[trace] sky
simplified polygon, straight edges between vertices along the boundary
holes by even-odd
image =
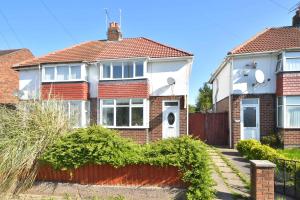
[[[194,62],[190,80],[189,103],[194,104],[200,87],[209,80],[210,76],[222,61],[229,51],[265,28],[291,25],[294,12],[289,12],[290,8],[296,4],[299,0],[175,0],[150,0],[146,1],[136,0],[28,0],[24,1],[16,0],[0,0],[0,49],[5,49],[26,47],[32,51],[35,56],[40,56],[52,51],[68,47],[77,43],[91,40],[106,39],[105,9],[107,7],[111,21],[119,21],[119,9],[122,9],[122,29],[123,37],[145,37],[194,53]]]

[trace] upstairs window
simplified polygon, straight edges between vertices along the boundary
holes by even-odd
[[[59,65],[55,66],[47,66],[43,67],[43,81],[46,82],[65,81],[71,81],[82,80],[82,70],[81,65]]]
[[[101,79],[131,79],[144,77],[144,62],[135,62],[130,61],[126,62],[120,62],[106,63],[102,65],[102,69]]]

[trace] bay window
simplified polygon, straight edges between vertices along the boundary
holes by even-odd
[[[100,101],[101,107],[101,118],[100,116],[101,121],[100,123],[105,126],[112,127],[125,127],[123,128],[129,127],[127,128],[143,127],[145,126],[146,100],[144,99],[112,99],[108,100],[102,100]]]
[[[278,97],[277,100],[277,126],[283,128],[300,128],[300,96],[285,96],[283,97]]]
[[[84,74],[84,68],[79,64],[69,64],[71,65],[66,65],[48,66],[44,66],[43,69],[43,79],[42,77],[43,82],[47,82],[64,81],[70,81],[83,80],[85,79]]]
[[[278,72],[282,71],[287,72],[300,71],[300,52],[283,52],[283,53],[278,55],[277,62],[276,71]]]
[[[127,79],[140,78],[144,77],[144,62],[140,61],[135,62],[131,61],[128,61],[124,62],[120,62],[104,63],[101,68],[101,76],[100,74],[101,79]]]

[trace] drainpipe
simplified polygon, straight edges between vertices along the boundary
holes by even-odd
[[[229,83],[229,117],[228,121],[229,125],[229,144],[230,148],[233,148],[232,139],[232,100],[231,96],[232,92],[232,80],[233,64],[233,58],[231,58],[230,62],[230,66]]]

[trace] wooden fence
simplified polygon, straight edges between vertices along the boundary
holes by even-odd
[[[143,186],[147,185],[154,186],[158,186],[165,187],[163,186],[176,187],[180,188],[185,187],[185,183],[181,180],[182,176],[177,167],[169,166],[163,167],[147,165],[130,165],[122,167],[116,168],[110,165],[101,165],[89,164],[73,170],[67,170],[63,171],[59,170],[54,170],[51,166],[47,165],[42,165],[39,169],[36,180],[39,181],[45,181],[64,182],[84,184],[105,185],[128,185]]]
[[[200,139],[208,144],[212,145],[223,146],[227,146],[229,141],[229,136],[228,117],[228,113],[190,113],[189,116],[189,134]]]

